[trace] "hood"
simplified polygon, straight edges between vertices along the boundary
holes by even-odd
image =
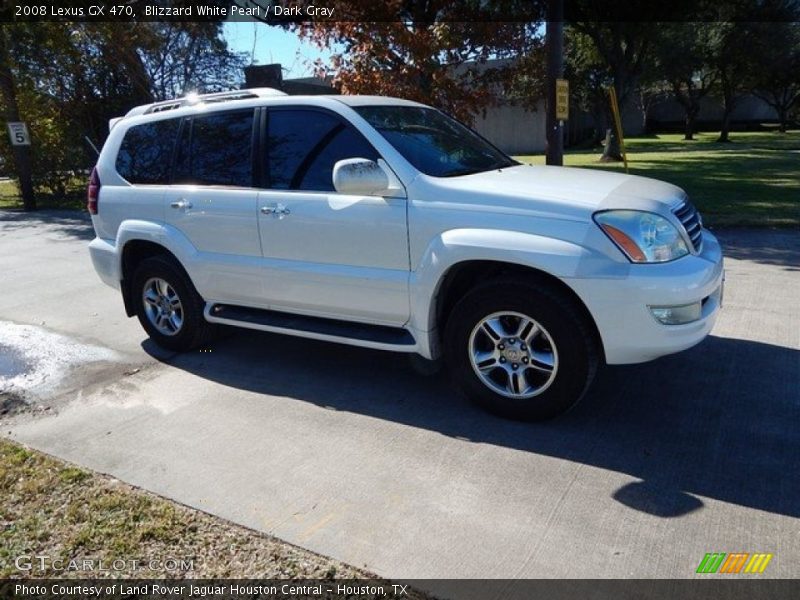
[[[686,193],[678,187],[655,179],[609,172],[597,169],[523,165],[451,178],[426,178],[428,184],[447,192],[449,197],[460,202],[480,205],[484,208],[538,210],[546,212],[584,217],[594,211],[615,208],[634,209],[665,213],[685,199]]]

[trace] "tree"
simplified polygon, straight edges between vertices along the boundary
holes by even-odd
[[[752,23],[754,42],[749,49],[758,67],[751,80],[752,92],[775,110],[779,120],[779,131],[786,133],[788,126],[788,120],[792,110],[800,104],[800,22],[774,22],[772,23]]]
[[[609,117],[607,89],[613,81],[610,69],[599,53],[591,38],[572,27],[568,27],[566,31],[565,50],[565,76],[570,82],[570,103],[591,115],[594,122],[593,143],[599,143],[604,137],[610,123]]]
[[[706,23],[681,23],[662,24],[654,45],[657,70],[668,84],[676,101],[683,107],[685,114],[685,140],[692,140],[697,116],[701,107],[701,100],[710,93],[717,79],[717,73],[711,63],[711,39],[713,25]]]
[[[334,22],[317,22],[295,26],[300,36],[315,41],[321,48],[342,49],[333,54],[330,65],[317,63],[319,75],[332,75],[333,84],[346,94],[373,94],[402,97],[434,105],[469,123],[482,110],[496,101],[499,93],[526,64],[511,60],[534,52],[542,43],[536,27],[541,21],[541,10],[537,3],[501,2],[491,8],[480,8],[477,3],[466,0],[393,0],[381,5],[365,0],[337,0],[329,4],[341,20]],[[507,3],[529,11],[531,22],[500,22],[495,19],[492,10],[507,9]]]
[[[756,65],[749,50],[750,28],[747,22],[730,20],[705,24],[709,31],[708,44],[708,52],[709,64],[716,76],[716,90],[722,102],[722,115],[719,142],[728,142],[733,111],[747,90],[747,84]]]
[[[649,56],[635,87],[633,95],[634,101],[642,116],[642,130],[649,133],[650,127],[650,113],[653,107],[662,102],[665,96],[668,92],[668,87],[658,71],[656,58],[653,54]]]
[[[711,28],[710,45],[710,58],[712,66],[716,71],[718,92],[722,100],[723,112],[719,141],[729,141],[730,119],[733,110],[745,93],[752,92],[774,107],[784,127],[792,105],[796,103],[800,77],[797,73],[800,66],[798,59],[798,22],[800,18],[800,5],[792,0],[740,0],[732,3],[713,4],[713,23],[708,24]]]
[[[160,23],[148,23],[138,50],[148,90],[157,101],[184,95],[191,91],[206,93],[228,89],[240,79],[244,63],[242,57],[234,54],[229,50],[225,41],[220,36],[219,23],[164,22]]]
[[[21,120],[19,108],[17,82],[13,72],[13,67],[8,49],[9,41],[9,34],[8,25],[0,25],[0,91],[5,109],[6,122],[16,122]],[[28,211],[35,210],[36,206],[31,171],[30,148],[26,146],[13,146],[15,168],[23,201],[24,210]]]
[[[599,58],[607,70],[607,76],[615,90],[620,108],[624,107],[631,94],[636,88],[644,68],[659,24],[649,22],[603,21],[601,16],[594,13],[593,9],[598,5],[588,3],[580,13],[582,20],[573,23],[574,29],[591,40]],[[603,160],[622,160],[617,139],[612,137],[612,143],[605,146]],[[606,101],[606,123],[612,122],[610,104]]]

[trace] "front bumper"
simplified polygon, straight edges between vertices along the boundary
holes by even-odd
[[[643,362],[690,348],[704,339],[713,328],[722,302],[724,274],[722,251],[718,241],[710,232],[704,231],[702,252],[665,264],[633,264],[621,266],[620,270],[594,278],[578,278],[566,280],[584,302],[592,315],[599,330],[607,364],[626,364]],[[650,306],[674,306],[702,301],[701,319],[682,325],[664,325],[658,322],[650,311]]]

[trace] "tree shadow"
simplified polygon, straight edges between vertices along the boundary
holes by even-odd
[[[791,271],[800,271],[800,233],[797,229],[791,230],[743,229],[726,229],[714,232],[718,237],[723,246],[723,251],[726,258],[750,261],[768,265],[779,266]]]
[[[699,174],[711,180],[729,180],[739,184],[743,184],[743,174],[747,174],[760,182],[773,183],[777,185],[798,184],[796,161],[789,153],[753,149],[741,151],[733,150],[715,155],[692,156],[692,154],[680,155],[666,158],[632,157],[631,165],[634,170],[639,162],[648,164],[648,172],[654,168],[666,172],[684,173],[695,176]],[[776,158],[776,155],[787,155]],[[776,177],[779,181],[775,182]]]
[[[0,233],[11,230],[30,229],[34,233],[40,233],[48,236],[52,239],[79,239],[89,241],[95,237],[90,215],[84,211],[68,210],[48,210],[32,212],[25,212],[21,210],[9,209],[0,211]],[[47,224],[46,230],[40,227]]]
[[[428,379],[416,374],[403,356],[277,335],[242,330],[214,344],[213,351],[178,355],[165,353],[147,340],[142,348],[159,360],[204,379],[233,388],[312,403],[324,409],[351,412],[433,431],[474,444],[488,444],[564,459],[626,474],[641,480],[618,489],[612,497],[630,508],[665,518],[682,515],[702,507],[701,496],[793,517],[800,517],[800,464],[796,453],[800,443],[798,381],[800,377],[800,351],[763,343],[712,336],[694,349],[644,365],[605,368],[582,403],[566,415],[546,423],[530,424],[506,421],[484,413],[456,394],[444,374]]]

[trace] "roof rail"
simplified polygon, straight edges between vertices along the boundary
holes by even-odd
[[[205,104],[266,97],[285,96],[285,92],[272,88],[261,87],[206,94],[189,94],[184,97],[134,107],[124,117],[128,117],[167,111],[197,104]]]

